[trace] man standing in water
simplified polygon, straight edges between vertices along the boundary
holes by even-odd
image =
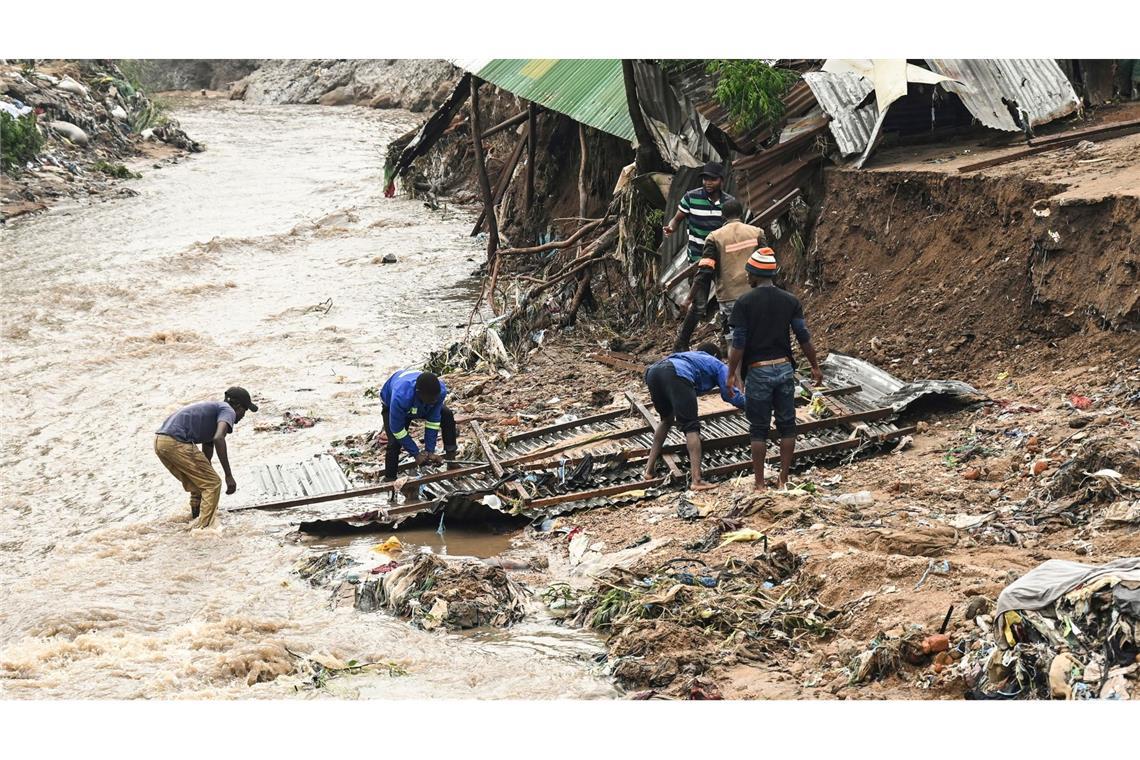
[[[710,162],[705,165],[700,174],[702,185],[685,193],[680,202],[676,214],[663,229],[664,236],[671,236],[677,229],[681,221],[687,219],[688,233],[687,255],[690,263],[696,263],[700,258],[708,235],[722,226],[722,209],[724,204],[735,199],[723,191],[723,168],[721,164]],[[709,288],[706,282],[701,289],[694,288],[688,301],[686,317],[673,348],[674,352],[684,352],[688,350],[692,333],[705,312],[709,298]]]
[[[703,343],[696,351],[675,353],[652,365],[646,371],[645,380],[649,388],[652,401],[660,419],[655,431],[644,474],[646,481],[653,478],[655,465],[674,422],[684,434],[690,462],[691,476],[690,486],[694,491],[712,488],[713,484],[704,482],[701,475],[701,443],[697,396],[719,387],[723,400],[739,408],[745,408],[745,398],[740,392],[731,390],[728,375],[728,368],[722,360],[719,348],[714,343]]]
[[[231,471],[225,438],[249,410],[255,412],[259,409],[245,389],[235,386],[226,390],[223,401],[204,401],[188,405],[168,417],[155,434],[155,452],[162,463],[182,484],[189,494],[192,519],[196,520],[191,527],[202,528],[209,527],[214,521],[221,490],[221,481],[212,465],[213,452],[216,448],[225,476],[227,496],[236,493],[237,485]]]
[[[445,455],[453,460],[457,451],[457,431],[453,413],[443,403],[448,391],[444,384],[435,374],[414,370],[401,370],[392,375],[381,388],[383,425],[388,441],[385,453],[385,481],[396,481],[400,451],[404,449],[413,456],[417,465],[441,462],[441,457],[435,453],[437,434],[442,433]],[[425,420],[424,443],[425,451],[421,451],[408,431],[408,423],[416,418]]]
[[[732,339],[729,360],[730,383],[735,391],[744,385],[747,399],[746,414],[750,424],[750,435],[755,490],[765,490],[765,462],[768,436],[773,413],[779,438],[780,460],[779,488],[786,485],[795,448],[794,363],[788,330],[793,331],[810,364],[813,382],[818,386],[823,380],[816,353],[806,326],[801,304],[793,295],[775,286],[774,279],[779,269],[770,249],[762,249],[752,254],[745,266],[751,290],[736,301],[730,320]]]

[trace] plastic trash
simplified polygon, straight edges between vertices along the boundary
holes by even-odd
[[[725,533],[720,537],[722,538],[721,547],[734,542],[750,542],[764,539],[766,535],[761,532],[754,529],[745,528],[740,530]]]
[[[380,553],[388,553],[399,552],[403,550],[402,544],[398,538],[393,535],[382,543],[372,548],[372,551]]]
[[[864,506],[873,504],[875,500],[871,492],[865,490],[856,492],[842,494],[837,498],[837,502],[844,505],[855,506]]]

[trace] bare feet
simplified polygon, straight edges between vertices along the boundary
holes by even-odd
[[[648,470],[643,471],[642,476],[642,480],[651,480],[654,478],[654,474],[652,470],[646,469]]]
[[[754,492],[761,493],[767,491],[767,484],[763,481],[754,481],[754,485],[753,488]]]
[[[715,484],[710,483],[703,481],[695,481],[690,485],[690,489],[694,491],[704,491],[709,490],[715,487]]]

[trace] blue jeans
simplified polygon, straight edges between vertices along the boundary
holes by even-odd
[[[789,438],[795,436],[794,373],[792,364],[788,362],[783,364],[749,368],[746,378],[746,416],[750,424],[750,438],[754,441],[767,440],[773,413],[779,438]]]

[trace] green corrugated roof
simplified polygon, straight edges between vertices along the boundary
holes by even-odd
[[[592,127],[630,141],[634,141],[634,131],[626,101],[621,59],[484,59],[479,61],[457,60],[453,63],[500,88]]]

